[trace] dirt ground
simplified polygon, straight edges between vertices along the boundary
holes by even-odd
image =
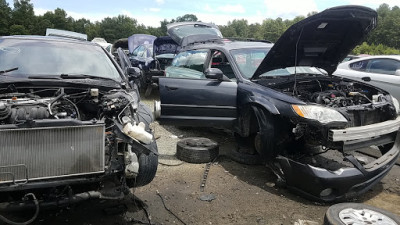
[[[250,166],[237,163],[228,157],[230,149],[237,147],[231,134],[221,130],[192,128],[182,129],[171,126],[161,126],[156,123],[155,127],[159,152],[159,165],[156,177],[149,185],[132,190],[135,196],[143,201],[148,206],[146,211],[138,209],[138,203],[129,198],[120,202],[90,201],[65,209],[42,212],[34,224],[119,224],[149,224],[147,212],[152,224],[255,224],[259,225],[270,224],[294,224],[300,220],[307,220],[315,222],[307,224],[322,224],[324,215],[329,205],[313,202],[296,195],[286,189],[275,187],[275,178],[269,169],[263,166]],[[174,157],[177,141],[182,138],[195,136],[206,137],[217,141],[220,145],[220,157],[211,165],[204,192],[200,192],[200,186],[206,164],[192,164],[181,162]],[[351,201],[364,203],[379,207],[400,215],[400,166],[395,166],[387,176],[376,186],[364,195]],[[155,93],[151,98],[144,101],[150,105],[156,97]],[[204,197],[212,197],[216,199],[208,201],[200,200]],[[109,207],[105,212],[103,207]],[[173,213],[169,212],[166,207]]]

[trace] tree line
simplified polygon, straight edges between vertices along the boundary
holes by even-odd
[[[160,21],[160,27],[152,27],[139,24],[136,19],[123,15],[119,15],[115,17],[107,17],[100,21],[93,22],[85,18],[75,19],[67,15],[65,10],[58,8],[53,11],[49,11],[42,15],[36,16],[34,13],[34,7],[30,0],[14,0],[13,8],[10,7],[6,0],[0,0],[0,36],[13,35],[45,35],[46,28],[53,28],[73,31],[87,34],[89,41],[95,37],[102,37],[111,43],[121,38],[125,38],[137,33],[151,34],[157,36],[162,36],[166,35],[166,25],[173,22],[194,21],[198,21],[198,18],[192,14],[186,14],[175,19]],[[400,8],[396,6],[392,7],[385,3],[380,5],[377,10],[378,18],[377,28],[369,35],[363,44],[356,47],[353,51],[354,54],[400,54]],[[275,43],[283,32],[293,24],[305,18],[304,16],[299,16],[291,20],[283,20],[282,18],[272,19],[266,18],[260,23],[255,23],[251,24],[245,19],[229,21],[227,25],[223,25],[219,27],[224,37],[251,38],[256,39],[269,40]],[[317,12],[310,12],[307,17],[316,13]]]

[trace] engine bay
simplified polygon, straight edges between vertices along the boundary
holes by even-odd
[[[275,82],[270,82],[270,80],[260,80],[259,83],[283,93],[297,98],[307,103],[323,105],[323,106],[336,108],[347,107],[370,104],[371,103],[384,103],[390,101],[390,96],[386,95],[375,88],[355,82],[345,81],[345,80],[326,77],[327,78],[315,77],[307,77],[303,78],[297,78],[297,81],[285,79],[285,81]]]
[[[34,89],[24,90],[19,89],[18,92],[13,92],[0,94],[0,125],[7,124],[15,124],[22,123],[28,120],[57,119],[74,119],[83,121],[98,120],[105,120],[107,123],[107,117],[113,118],[115,112],[119,114],[123,111],[128,116],[134,115],[137,107],[137,96],[135,92],[127,92],[123,90],[119,90],[101,91],[96,88],[80,89],[51,88],[47,89]]]

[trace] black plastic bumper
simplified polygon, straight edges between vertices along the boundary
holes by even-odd
[[[336,171],[332,171],[297,162],[282,156],[276,157],[282,169],[285,176],[287,187],[313,200],[328,202],[337,201],[355,197],[365,192],[382,179],[390,170],[394,165],[399,156],[400,136],[398,132],[395,143],[392,149],[381,157],[359,169],[358,167],[350,168],[342,168]]]

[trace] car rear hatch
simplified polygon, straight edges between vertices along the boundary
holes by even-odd
[[[135,48],[140,45],[145,44],[152,44],[153,42],[156,38],[155,36],[146,34],[135,34],[129,37],[128,38],[128,45],[129,53],[132,53]]]
[[[167,24],[167,34],[177,43],[182,47],[198,42],[203,42],[209,40],[215,39],[219,39],[223,38],[223,37],[219,29],[215,24],[199,22],[182,22],[178,23]]]

